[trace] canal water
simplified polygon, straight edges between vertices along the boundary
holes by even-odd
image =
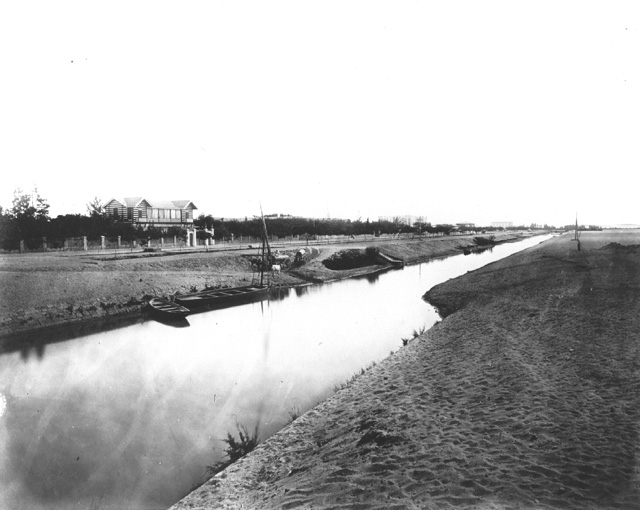
[[[402,347],[402,340],[439,319],[434,309],[420,298],[430,287],[545,240],[548,236],[502,245],[480,254],[460,255],[361,278],[327,284],[290,289],[267,301],[189,316],[187,327],[174,327],[151,321],[55,343],[42,342],[36,352],[6,352],[0,356],[0,508],[47,510],[90,509],[166,509],[204,479],[206,467],[222,459],[227,433],[235,434],[239,423],[251,431],[257,427],[262,440],[325,398],[355,373]]]

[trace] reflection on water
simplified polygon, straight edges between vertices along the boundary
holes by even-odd
[[[32,353],[39,359],[43,358],[46,347],[46,343],[42,343],[28,344],[21,346],[20,351],[20,356],[23,361],[28,360]]]
[[[39,356],[44,354],[45,346],[52,343],[65,341],[76,338],[87,336],[96,333],[100,333],[124,327],[128,325],[139,324],[144,321],[144,317],[108,317],[103,319],[68,325],[63,327],[53,327],[44,334],[40,332],[25,332],[0,341],[0,355],[9,352],[19,351],[24,353],[23,356],[28,359],[31,355]]]
[[[174,318],[170,318],[164,319],[156,316],[155,320],[168,326],[174,328],[185,328],[190,326],[189,320],[186,318],[180,318],[178,319]]]
[[[206,466],[220,460],[227,432],[235,432],[237,423],[259,428],[262,439],[286,425],[293,409],[304,411],[330,395],[333,389],[359,369],[401,347],[401,339],[439,319],[433,309],[420,298],[433,285],[521,249],[524,243],[499,246],[476,257],[457,256],[375,275],[375,286],[369,278],[280,290],[271,300],[189,316],[188,327],[172,327],[152,320],[72,339],[31,338],[25,349],[5,349],[0,359],[0,443],[3,453],[0,459],[0,508],[55,509],[157,509],[169,507],[202,480]],[[531,246],[542,239],[526,241]]]
[[[302,285],[304,286],[296,287],[294,290],[296,294],[296,296],[300,297],[306,294],[309,290],[310,286],[308,285]]]
[[[376,272],[376,273],[369,274],[364,276],[364,277],[368,283],[373,284],[377,282],[378,282],[380,276],[380,272]]]

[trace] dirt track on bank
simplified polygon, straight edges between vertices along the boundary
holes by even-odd
[[[640,493],[640,233],[603,232],[583,235],[581,252],[567,234],[438,286],[429,292],[428,299],[448,316],[444,320],[259,446],[255,451],[226,469],[172,508],[176,510],[226,508],[564,508],[579,509],[638,508]]]
[[[151,296],[169,296],[207,287],[224,287],[248,284],[257,276],[250,263],[250,257],[256,255],[256,249],[225,251],[216,249],[206,252],[120,253],[117,257],[110,253],[58,252],[0,256],[0,338],[50,328],[63,328],[91,321],[116,321],[122,317],[140,316],[143,303]],[[373,241],[313,246],[314,250],[304,265],[282,273],[270,279],[273,285],[290,286],[341,279],[384,269],[384,266],[371,266],[345,271],[333,271],[324,267],[321,260],[342,249],[363,249],[371,245],[377,246],[384,252],[410,263],[458,253],[465,247],[472,246],[472,236],[452,236],[400,241]],[[507,233],[496,236],[499,243],[519,239],[522,235]],[[298,247],[291,246],[280,250],[293,258]]]

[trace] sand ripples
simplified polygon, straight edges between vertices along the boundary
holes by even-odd
[[[638,262],[620,264],[627,274],[618,274],[603,252],[590,253],[590,271],[544,256],[544,247],[519,260],[507,273],[512,283],[524,278],[536,281],[526,291],[494,278],[494,284],[503,290],[488,294],[486,280],[478,299],[465,297],[466,306],[381,363],[260,446],[255,452],[226,470],[175,507],[180,508],[572,508],[636,508],[640,497],[640,349],[638,342],[640,302],[617,290],[615,279],[638,278]],[[590,288],[604,278],[596,268],[605,267],[611,290],[600,290],[596,300]],[[560,277],[544,265],[567,267]],[[470,295],[475,291],[472,278],[464,282]]]

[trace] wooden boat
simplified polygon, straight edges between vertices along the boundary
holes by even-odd
[[[166,320],[179,320],[184,318],[192,312],[189,309],[177,303],[165,299],[157,298],[153,298],[148,302],[150,312],[157,317]]]
[[[269,287],[264,281],[264,272],[271,270],[274,259],[269,246],[265,220],[262,214],[263,231],[262,240],[262,255],[258,265],[260,269],[260,276],[259,283],[244,286],[216,289],[208,289],[186,294],[178,294],[174,296],[175,302],[192,310],[199,309],[209,310],[228,307],[240,304],[259,301],[266,299],[269,295]]]
[[[262,300],[268,297],[269,287],[265,285],[258,284],[245,286],[219,289],[211,289],[187,294],[175,295],[175,302],[190,309],[197,308],[205,308],[209,309],[220,308]]]
[[[404,267],[404,260],[393,257],[385,254],[378,251],[376,255],[376,258],[380,263],[393,266],[393,267],[400,268]]]

